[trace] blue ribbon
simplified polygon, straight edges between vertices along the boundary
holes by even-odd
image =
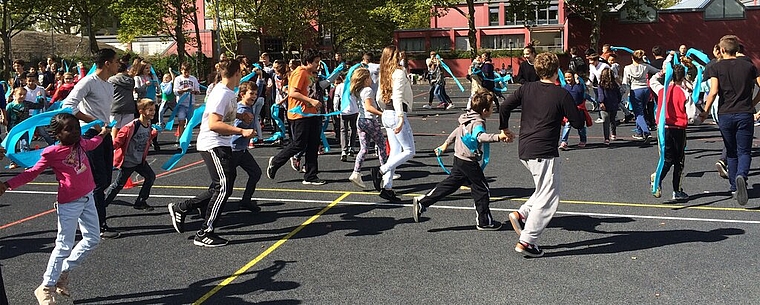
[[[0,81],[0,85],[4,86],[3,87],[3,90],[5,90],[5,97],[7,102],[9,102],[12,91],[12,86],[11,86],[5,81]]]
[[[344,70],[345,68],[345,62],[341,62],[332,73],[330,73],[327,77],[328,80],[334,80],[340,72]],[[348,76],[347,76],[345,81],[348,81]]]
[[[501,83],[504,85],[500,88],[494,87],[494,91],[499,91],[503,93],[507,91],[508,91],[508,86],[507,88],[508,82],[512,79],[512,75],[496,76],[493,78],[489,78],[485,77],[485,76],[481,69],[473,69],[471,74],[477,74],[481,76],[482,80],[487,81],[492,81],[495,83]]]
[[[633,50],[627,47],[621,46],[612,46],[611,45],[610,50],[615,51],[623,51],[633,54],[634,52]],[[645,60],[646,63],[650,63],[649,59]]]
[[[325,117],[321,119],[323,120],[323,122],[321,130],[321,134],[320,136],[323,147],[325,152],[329,152],[330,150],[330,146],[325,135],[325,133],[329,125],[330,121],[330,119],[326,117]]]
[[[658,189],[660,189],[660,182],[664,166],[665,148],[665,135],[666,105],[668,102],[668,89],[672,78],[673,70],[671,66],[667,64],[664,82],[663,95],[662,103],[658,106],[660,111],[657,124],[657,129],[659,152],[659,158],[654,181],[652,185],[652,194],[655,194]]]
[[[95,73],[95,72],[97,68],[95,63],[94,62],[92,66],[86,75],[87,76],[91,75],[91,74]]]
[[[472,152],[477,151],[479,143],[477,139],[478,135],[482,133],[486,132],[484,125],[479,125],[474,127],[470,133],[466,133],[460,137],[460,141]],[[482,143],[483,147],[483,151],[481,168],[483,171],[490,162],[490,143]],[[447,174],[451,174],[449,170],[445,167],[441,158],[442,151],[438,148],[436,148],[437,156],[437,160],[439,165]]]
[[[350,94],[351,78],[355,70],[363,66],[361,63],[358,63],[349,68],[348,72],[344,81],[344,88],[341,97],[341,112],[349,110],[350,103],[343,103],[343,101],[350,101],[351,92]],[[342,70],[343,65],[341,65],[340,68]],[[338,69],[336,67],[336,72]]]
[[[444,172],[450,175],[451,173],[445,166],[442,160],[441,156],[443,153],[443,152],[440,148],[436,148],[436,155],[439,166],[443,169]]]
[[[69,66],[65,59],[63,59],[62,62],[63,64],[65,69],[64,72],[69,72]]]
[[[558,78],[562,87],[566,86],[567,84],[564,74],[561,69],[562,68],[558,68]]]
[[[167,170],[171,170],[184,156],[187,152],[192,136],[193,129],[197,126],[202,122],[202,117],[205,110],[206,105],[204,104],[199,107],[193,111],[193,114],[188,123],[183,133],[179,139],[179,144],[181,149],[180,153],[174,155],[162,165],[162,169]]]
[[[280,108],[277,104],[273,104],[270,109],[272,114],[272,118],[275,122],[279,128],[279,131],[273,133],[269,138],[262,140],[264,142],[273,142],[285,138],[285,127],[284,123],[279,116]]]
[[[436,54],[437,59],[438,59],[441,66],[445,70],[451,75],[455,82],[458,86],[460,88],[461,92],[464,92],[465,91],[463,86],[462,85],[453,73],[449,67],[448,67],[440,56],[441,55]]]
[[[165,126],[165,130],[171,130],[173,129],[174,121],[181,103],[183,103],[185,99],[190,98],[191,98],[191,92],[187,92],[183,94],[182,94],[178,100],[170,116],[170,117]],[[193,108],[192,101],[190,104],[188,113],[193,113]]]

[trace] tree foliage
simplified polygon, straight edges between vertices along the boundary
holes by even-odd
[[[21,31],[29,28],[37,21],[34,17],[47,7],[43,1],[39,0],[4,0],[0,2],[0,18],[2,22],[0,25],[0,39],[3,43],[2,68],[5,74],[3,78],[7,78],[11,69],[11,39]]]

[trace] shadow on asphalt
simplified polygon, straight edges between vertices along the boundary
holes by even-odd
[[[266,268],[241,274],[244,277],[255,274],[255,277],[242,281],[234,281],[223,288],[209,298],[206,302],[210,304],[281,304],[285,305],[300,304],[303,301],[293,299],[270,301],[258,303],[247,301],[237,296],[244,295],[257,295],[264,292],[293,290],[301,286],[299,283],[291,281],[278,281],[273,278],[288,265],[297,262],[277,260],[270,266]],[[190,284],[187,288],[181,289],[159,290],[108,296],[77,300],[76,304],[99,304],[105,302],[123,304],[189,304],[194,302],[216,286],[219,281],[224,280],[226,276],[201,280]]]
[[[686,243],[697,243],[716,242],[728,239],[731,235],[742,235],[746,231],[736,228],[723,228],[708,231],[688,230],[644,231],[617,231],[605,232],[599,233],[609,235],[604,237],[576,242],[545,246],[541,247],[548,252],[543,257],[556,257],[582,255],[589,255],[608,254],[642,250]]]

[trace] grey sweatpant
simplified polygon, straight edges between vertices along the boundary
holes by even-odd
[[[557,209],[559,201],[559,190],[560,186],[559,173],[559,160],[556,158],[538,159],[520,160],[532,174],[536,188],[534,192],[531,196],[517,211],[525,218],[525,225],[519,240],[533,245],[549,223]]]

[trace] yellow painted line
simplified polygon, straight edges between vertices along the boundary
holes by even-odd
[[[561,200],[560,203],[586,205],[613,206],[668,209],[687,209],[696,210],[719,211],[757,212],[760,212],[760,209],[752,209],[728,207],[692,206],[669,204],[652,204],[636,203],[614,202],[587,201],[579,200]],[[256,191],[283,192],[310,193],[335,194],[342,194],[346,193],[352,195],[378,195],[378,192],[349,191],[333,190],[317,190],[299,189],[277,188],[257,188]],[[154,185],[153,188],[170,189],[195,189],[204,190],[208,188],[207,186],[182,186]],[[529,198],[491,197],[491,201],[509,200],[526,202]],[[34,185],[45,185],[58,186],[58,183],[45,183],[33,182],[27,184]],[[416,197],[424,194],[407,193],[400,196],[408,197]],[[465,194],[457,194],[449,197],[462,196],[463,199],[470,197]],[[236,190],[244,191],[244,188],[233,188]]]
[[[350,192],[344,192],[343,194],[321,210],[316,214],[308,219],[295,229],[282,238],[244,266],[236,271],[233,275],[227,278],[192,304],[201,304],[206,301],[212,296],[227,285],[234,281],[238,277],[254,266],[256,264],[270,254],[304,228],[313,222],[328,210],[336,205],[351,194]]]

